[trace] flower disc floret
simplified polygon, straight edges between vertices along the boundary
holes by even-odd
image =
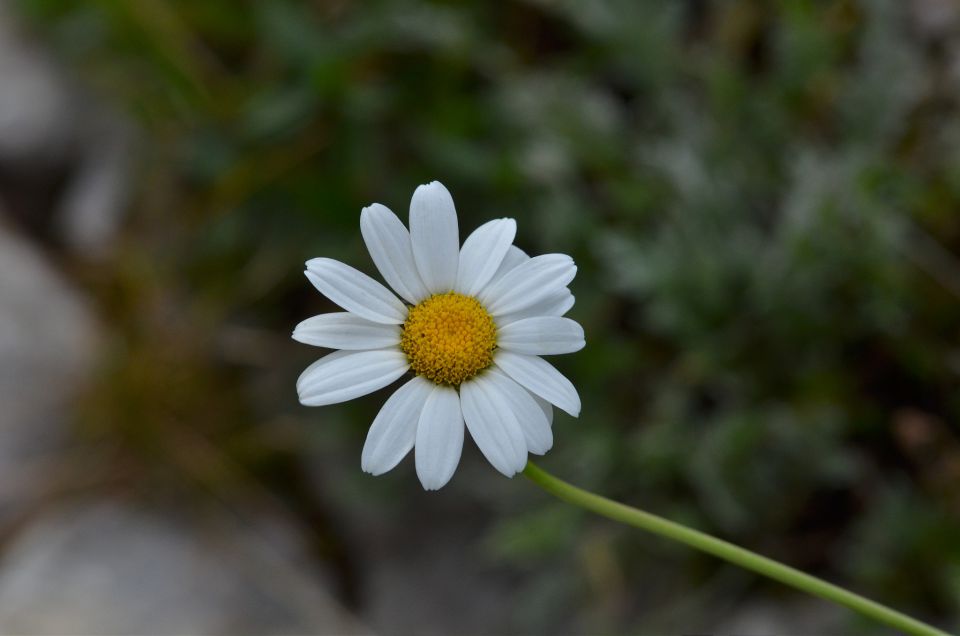
[[[492,364],[496,343],[497,327],[492,317],[476,298],[452,292],[432,295],[410,309],[406,320],[403,325],[400,348],[407,355],[411,370],[439,385],[458,386]]]

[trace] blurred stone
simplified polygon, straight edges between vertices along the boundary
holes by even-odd
[[[0,403],[3,407],[0,430],[0,514],[5,540],[0,565],[0,633],[33,634],[277,633],[352,634],[365,632],[335,601],[315,574],[296,528],[269,514],[249,514],[250,526],[242,526],[222,515],[202,519],[149,510],[129,502],[111,500],[77,501],[44,511],[43,497],[51,486],[59,486],[57,467],[66,462],[61,454],[68,444],[72,400],[93,370],[101,337],[91,306],[33,243],[3,224],[0,209]]]
[[[960,21],[960,6],[953,0],[912,0],[908,5],[909,13],[915,27],[922,36],[933,39],[941,38],[957,34],[957,28]]]
[[[4,202],[9,212],[36,235],[88,256],[96,256],[105,250],[118,225],[127,197],[132,139],[131,126],[69,80],[46,53],[25,36],[10,13],[8,3],[0,2],[0,104],[0,201]]]
[[[442,490],[442,499],[421,489],[409,457],[387,477],[373,478],[356,470],[358,457],[337,446],[322,444],[310,447],[306,465],[320,500],[334,503],[342,527],[351,529],[348,539],[361,576],[362,618],[374,629],[382,633],[439,636],[464,633],[485,634],[526,633],[516,622],[528,610],[520,596],[525,581],[511,566],[496,561],[485,544],[493,517],[471,484],[488,484],[482,488],[490,498],[490,467],[475,448],[466,448],[455,479]],[[560,624],[570,617],[569,608],[551,608],[551,615]],[[539,625],[545,633],[555,633],[550,628]],[[517,485],[503,480],[503,488]]]
[[[48,57],[36,47],[31,45],[18,28],[9,12],[8,3],[0,2],[0,81],[5,88],[0,93],[0,161],[54,162],[65,149],[64,145],[54,145],[52,141],[73,138],[77,115],[71,110],[72,98]]]
[[[0,577],[0,632],[20,634],[336,634],[340,635],[369,633],[331,598],[322,585],[305,570],[306,557],[298,552],[294,534],[244,527],[220,515],[198,519],[166,512],[162,514],[125,500],[81,501],[50,511],[26,529],[6,550]]]
[[[37,485],[30,477],[32,464],[52,454],[65,438],[72,398],[94,363],[98,338],[98,329],[89,305],[46,260],[40,251],[0,222],[0,401],[3,411],[0,433],[0,505],[10,503],[10,498],[25,499]]]
[[[850,612],[828,602],[815,599],[785,602],[769,600],[754,600],[744,604],[735,610],[725,622],[716,629],[715,633],[736,636],[757,636],[787,634],[841,634],[850,633],[850,620],[856,618]],[[890,633],[881,629],[876,634]]]
[[[439,636],[461,632],[468,625],[473,633],[501,634],[507,632],[517,612],[515,591],[516,583],[504,572],[490,566],[476,547],[481,539],[476,532],[457,524],[445,528],[441,519],[430,519],[429,532],[410,533],[405,543],[398,542],[386,550],[379,546],[369,551],[376,556],[364,565],[367,580],[365,617],[376,627],[396,633],[418,634],[422,636]]]

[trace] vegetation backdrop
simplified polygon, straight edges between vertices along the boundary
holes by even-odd
[[[704,529],[949,627],[960,612],[960,121],[960,18],[949,7],[925,19],[934,2],[749,0],[429,2],[410,0],[237,1],[18,0],[32,28],[91,89],[118,104],[137,125],[135,198],[122,239],[107,261],[76,265],[111,327],[111,345],[93,390],[84,399],[77,431],[150,491],[202,508],[206,497],[266,496],[295,511],[314,537],[318,557],[334,565],[337,594],[377,630],[425,633],[434,623],[458,632],[595,633],[709,630],[725,617],[762,600],[793,608],[796,594],[703,556],[564,507],[518,478],[506,481],[469,448],[451,485],[438,493],[422,493],[409,460],[384,478],[360,473],[359,456],[366,430],[386,393],[321,410],[299,407],[293,385],[300,370],[322,352],[288,341],[297,321],[332,308],[300,275],[305,259],[325,254],[374,273],[357,226],[362,205],[381,201],[404,218],[415,186],[440,179],[454,194],[464,234],[492,216],[518,219],[518,244],[530,253],[569,252],[579,265],[572,316],[586,327],[587,349],[555,362],[581,389],[581,418],[557,415],[555,445],[543,466],[575,483]],[[408,623],[389,623],[366,603],[371,571],[400,554],[422,602]],[[432,580],[425,564],[447,560],[456,568]],[[842,615],[846,632],[877,633],[874,627]]]

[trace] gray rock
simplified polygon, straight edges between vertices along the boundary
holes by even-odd
[[[88,257],[99,256],[107,250],[127,202],[133,133],[125,119],[92,96],[62,71],[49,54],[24,35],[5,2],[0,1],[0,103],[0,198],[14,215],[39,234]]]
[[[2,223],[0,214],[0,451],[0,520],[5,538],[16,526],[9,522],[32,519],[6,542],[0,555],[0,633],[35,634],[175,634],[364,633],[363,629],[333,601],[301,545],[300,533],[274,515],[248,511],[249,525],[242,526],[221,514],[200,519],[168,510],[155,512],[125,501],[99,500],[65,503],[36,517],[47,488],[62,485],[62,453],[69,440],[73,398],[94,371],[101,336],[91,306],[34,245]]]
[[[22,634],[354,634],[369,633],[328,595],[322,585],[305,570],[307,559],[297,552],[295,534],[244,527],[220,514],[199,519],[167,511],[155,511],[124,499],[78,502],[53,510],[27,528],[8,548],[0,569],[0,632]]]
[[[743,604],[732,613],[716,633],[734,636],[778,636],[782,635],[803,636],[819,636],[831,634],[850,634],[856,619],[851,612],[826,601],[815,599],[806,599],[802,597],[798,600],[784,601],[776,601],[769,599],[756,599]],[[875,634],[886,634],[892,632],[875,626]]]
[[[5,88],[0,93],[0,160],[9,161],[52,162],[66,147],[63,143],[58,147],[52,142],[56,140],[73,139],[76,125],[76,114],[71,108],[74,100],[48,56],[24,37],[9,11],[8,3],[0,1],[0,80]]]
[[[909,15],[912,20],[914,28],[923,36],[932,39],[949,37],[958,35],[958,23],[960,23],[960,7],[952,0],[913,0],[908,3]]]
[[[74,395],[93,367],[98,343],[98,327],[88,304],[47,261],[38,249],[3,225],[0,220],[0,404],[3,410],[0,429],[0,506],[11,503],[11,498],[28,499],[39,485],[33,475],[38,464],[44,465],[64,440]]]

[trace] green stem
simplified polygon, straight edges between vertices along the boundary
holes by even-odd
[[[551,475],[529,461],[523,473],[547,492],[565,501],[614,520],[642,529],[713,555],[734,564],[808,593],[837,603],[881,623],[915,636],[949,636],[946,632],[835,585],[730,543],[663,518],[580,489]]]

